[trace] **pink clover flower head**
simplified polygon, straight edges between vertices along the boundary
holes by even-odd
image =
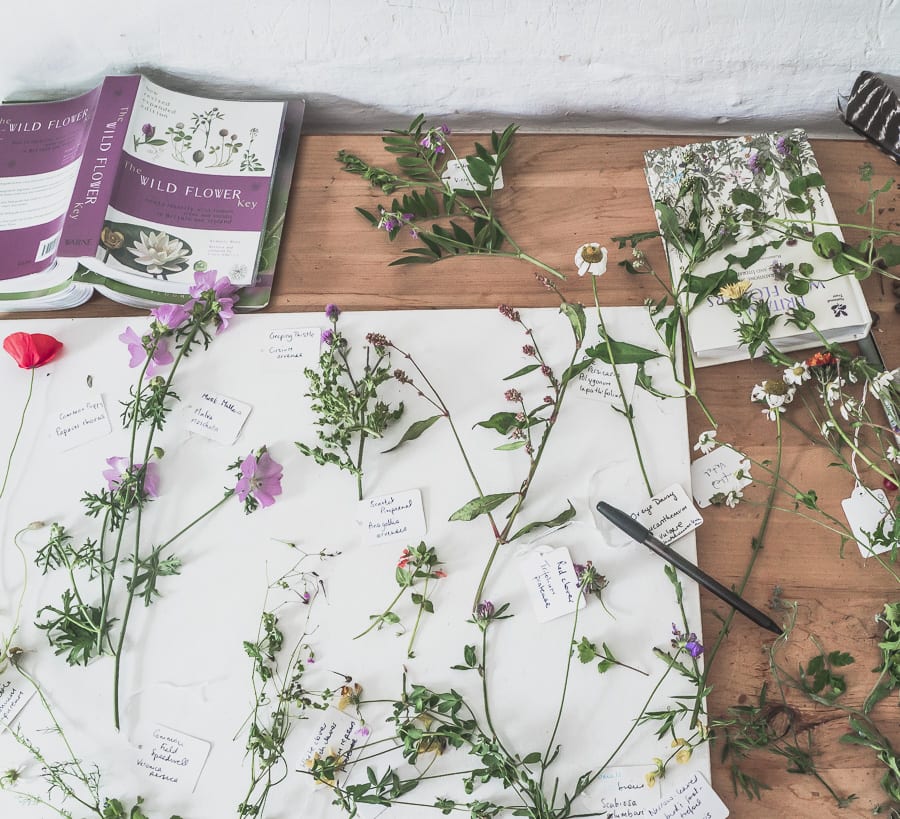
[[[118,457],[114,456],[105,460],[109,468],[102,472],[102,476],[107,482],[108,491],[119,493],[133,491],[138,488],[137,483],[143,477],[142,493],[142,499],[159,497],[159,476],[157,463],[151,461],[145,465],[138,463],[131,465],[127,457]]]
[[[167,330],[175,330],[187,321],[189,315],[189,311],[185,305],[179,304],[172,304],[166,303],[158,306],[150,311],[152,316],[159,325]]]
[[[281,483],[284,469],[269,454],[265,446],[255,453],[249,454],[240,464],[240,476],[234,488],[234,492],[245,507],[245,512],[249,514],[259,506],[266,507],[273,505],[276,497],[282,493]]]
[[[168,348],[167,340],[161,337],[154,342],[152,336],[141,337],[129,326],[118,338],[126,345],[131,357],[129,364],[131,368],[139,367],[148,359],[147,345],[154,344],[151,359],[146,370],[146,375],[153,376],[159,366],[163,366],[172,363],[174,359]]]

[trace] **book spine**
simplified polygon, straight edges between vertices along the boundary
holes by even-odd
[[[97,249],[103,224],[110,198],[140,80],[138,75],[107,77],[101,87],[98,104],[90,128],[81,164],[63,228],[59,251],[60,256],[70,257],[93,256]]]

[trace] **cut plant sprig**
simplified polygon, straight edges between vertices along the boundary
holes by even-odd
[[[355,209],[376,228],[385,231],[392,241],[405,230],[418,243],[417,247],[404,249],[393,265],[431,264],[460,255],[496,256],[524,261],[559,279],[566,279],[560,271],[524,251],[497,218],[493,197],[503,164],[512,148],[517,125],[509,125],[502,133],[492,132],[490,148],[475,142],[475,153],[460,158],[446,138],[450,131],[445,125],[431,128],[420,114],[404,129],[394,130],[382,138],[386,151],[395,156],[400,173],[377,167],[346,151],[340,151],[337,158],[346,171],[362,176],[374,186],[389,194],[402,189],[408,191],[388,205],[379,205],[375,212],[359,207]],[[444,174],[447,160],[457,161],[468,186],[455,188]]]

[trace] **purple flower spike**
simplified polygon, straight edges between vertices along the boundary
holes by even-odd
[[[243,461],[240,466],[240,477],[235,486],[234,490],[240,501],[247,503],[248,498],[252,498],[248,511],[257,504],[263,507],[267,507],[274,504],[276,496],[282,493],[281,483],[283,472],[282,466],[272,459],[264,447],[255,454],[251,453]]]
[[[330,303],[325,307],[325,314],[328,319],[333,322],[337,320],[342,311],[336,304]]]

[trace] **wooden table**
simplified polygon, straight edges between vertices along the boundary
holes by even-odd
[[[380,199],[361,178],[343,172],[333,158],[341,147],[383,166],[390,163],[377,136],[308,136],[302,140],[271,311],[319,310],[332,301],[346,310],[558,305],[556,297],[536,283],[527,264],[508,259],[457,258],[432,266],[388,267],[403,244],[402,236],[393,245],[353,211],[356,205],[371,207]],[[590,282],[573,274],[574,249],[586,241],[601,241],[610,248],[610,270],[599,282],[604,305],[637,305],[657,293],[649,277],[631,277],[615,265],[628,251],[617,251],[609,237],[657,228],[643,176],[643,150],[697,139],[654,136],[520,135],[503,171],[507,187],[497,195],[499,217],[525,250],[571,276],[562,288],[568,299],[591,303]],[[816,636],[827,649],[854,653],[857,662],[847,669],[849,702],[859,705],[875,680],[871,670],[879,663],[877,612],[900,596],[891,577],[877,565],[866,566],[852,543],[841,558],[839,538],[792,515],[777,512],[745,595],[763,608],[779,586],[784,599],[799,603],[797,626],[786,657],[796,663],[817,653],[808,637]],[[714,746],[713,784],[735,817],[819,817],[865,815],[882,800],[878,782],[882,771],[870,750],[837,743],[847,728],[847,717],[790,695],[802,726],[809,727],[820,772],[840,795],[856,792],[859,798],[848,810],[840,810],[817,779],[785,771],[785,760],[760,751],[743,767],[772,787],[759,803],[733,793],[728,771]],[[746,362],[704,370],[699,379],[701,391],[720,424],[719,437],[761,461],[773,453],[773,427],[749,401],[752,386],[771,371],[767,364]],[[752,703],[767,676],[766,633],[738,617],[711,673],[710,713],[721,714],[731,705]],[[747,503],[735,509],[709,508],[697,536],[701,567],[728,584],[738,582],[746,564],[763,508]],[[864,160],[873,163],[879,180],[897,174],[897,165],[864,142],[814,141],[814,148],[839,218],[852,223],[869,190],[856,171]],[[828,455],[798,435],[787,434],[783,468],[800,487],[815,488],[829,510],[840,516],[839,501],[849,495],[853,484],[846,472],[828,467]],[[871,307],[880,314],[877,337],[889,366],[900,364],[900,319],[890,285],[870,280],[863,284]],[[882,730],[900,745],[896,695],[878,706]],[[900,186],[895,186],[878,215],[879,227],[900,227]],[[708,642],[716,634],[724,606],[704,592],[704,630]],[[127,309],[98,297],[72,314],[87,316],[126,315]],[[709,425],[694,405],[688,405],[692,438]],[[646,244],[651,263],[666,270],[660,242]],[[459,151],[469,149],[469,137],[460,135],[453,138]],[[762,488],[747,493],[752,500],[765,500]]]

